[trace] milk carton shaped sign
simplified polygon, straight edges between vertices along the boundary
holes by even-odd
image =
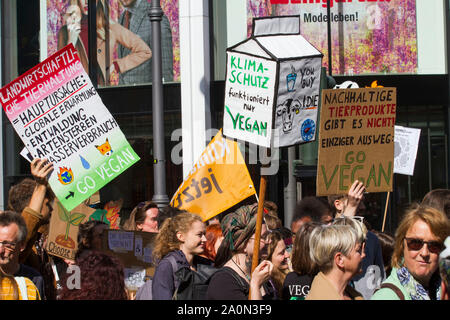
[[[227,49],[227,69],[226,74],[223,131],[224,135],[233,138],[250,142],[265,147],[282,147],[314,141],[316,134],[316,126],[319,98],[321,68],[323,54],[319,51],[300,35],[300,16],[295,16],[281,17],[257,18],[253,20],[253,32],[250,38]]]

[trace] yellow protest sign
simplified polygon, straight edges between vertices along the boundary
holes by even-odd
[[[208,220],[250,196],[256,193],[253,183],[244,160],[236,142],[223,137],[221,129],[205,149],[198,160],[193,167],[186,178],[175,193],[170,203],[171,206],[186,210],[200,215],[204,221]]]

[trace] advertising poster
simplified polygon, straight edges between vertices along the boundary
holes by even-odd
[[[417,43],[416,0],[344,0],[340,1],[330,0],[331,24],[332,74],[351,75],[355,74],[392,73],[416,73],[418,68]],[[301,15],[301,34],[319,50],[324,54],[324,66],[328,68],[327,7],[327,0],[302,1],[294,0],[247,0],[247,34],[251,35],[252,25],[252,19],[256,17],[273,16]]]
[[[151,83],[151,58],[148,54],[148,50],[151,50],[151,22],[148,16],[151,0],[97,0],[97,30],[91,34],[97,35],[97,58],[100,69],[98,73],[98,85],[129,85]],[[47,7],[47,43],[41,43],[41,51],[43,50],[42,46],[46,46],[48,57],[71,42],[76,48],[84,67],[88,72],[88,0],[43,0]],[[178,0],[160,0],[161,6],[164,14],[161,23],[162,62],[163,82],[180,81],[180,61]],[[119,71],[116,66],[110,73],[106,66],[114,67],[114,61],[118,63]],[[109,51],[105,47],[105,43],[109,43]]]
[[[363,181],[367,192],[379,192],[392,191],[394,162],[394,129],[396,117],[396,88],[334,89],[322,90],[322,107],[320,117],[319,144],[317,174],[317,189],[316,194],[320,196],[347,193],[349,188],[355,180]]]
[[[94,214],[96,210],[82,203],[70,212],[65,209],[58,200],[55,200],[54,209],[51,216],[48,238],[46,242],[46,251],[50,254],[65,259],[75,261],[75,255],[78,249],[77,237],[79,229],[79,225],[88,221],[90,216]]]
[[[82,202],[130,167],[140,159],[126,139],[115,120],[102,101],[83,68],[73,45],[68,45],[0,90],[0,101],[7,116],[14,128],[33,158],[45,158],[54,164],[54,170],[49,179],[49,183],[54,193],[65,209],[69,212]]]

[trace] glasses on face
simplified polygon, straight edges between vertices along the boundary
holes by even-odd
[[[421,250],[424,244],[427,244],[428,249],[431,253],[438,254],[442,251],[443,247],[442,243],[438,241],[425,241],[421,239],[413,238],[409,238],[405,237],[408,249],[413,251],[417,251]]]
[[[0,245],[4,246],[6,250],[7,249],[11,251],[15,249],[17,243],[9,241],[0,241]]]

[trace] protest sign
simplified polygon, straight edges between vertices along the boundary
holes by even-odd
[[[140,159],[130,146],[115,120],[106,108],[83,68],[76,51],[71,43],[0,90],[0,101],[7,116],[33,158],[46,158],[53,163],[55,169],[49,179],[49,183],[54,193],[66,210],[70,211]]]
[[[224,138],[220,130],[205,149],[198,160],[194,165],[189,174],[175,193],[169,205],[195,213],[201,216],[204,221],[208,220],[250,196],[256,194],[253,183],[244,160],[236,142],[232,140]]]
[[[263,18],[254,20],[253,32],[250,38],[227,49],[227,67],[225,85],[225,105],[223,125],[224,135],[229,137],[236,138],[266,147],[284,147],[315,140],[316,125],[319,97],[322,58],[322,54],[300,35],[299,15],[295,17],[277,17]]]
[[[384,88],[336,89],[322,90],[322,107],[320,117],[319,145],[317,177],[317,195],[325,195],[346,193],[355,179],[364,183],[368,192],[379,192],[392,191],[392,184],[394,153],[394,128],[396,116],[396,88]]]
[[[135,291],[144,284],[145,281],[154,274],[155,267],[152,258],[152,253],[157,233],[136,231],[105,230],[102,236],[102,251],[109,253],[115,256],[121,261],[124,266],[125,280],[125,285],[128,290]]]
[[[77,238],[78,234],[79,225],[89,220],[90,216],[95,213],[95,209],[89,207],[83,203],[79,205],[70,212],[65,209],[57,199],[56,199],[50,222],[49,233],[45,250],[50,254],[64,259],[75,260],[75,254],[78,248]]]
[[[407,175],[413,175],[419,142],[421,129],[419,129],[400,126],[395,126],[394,149],[394,173],[402,174]]]

